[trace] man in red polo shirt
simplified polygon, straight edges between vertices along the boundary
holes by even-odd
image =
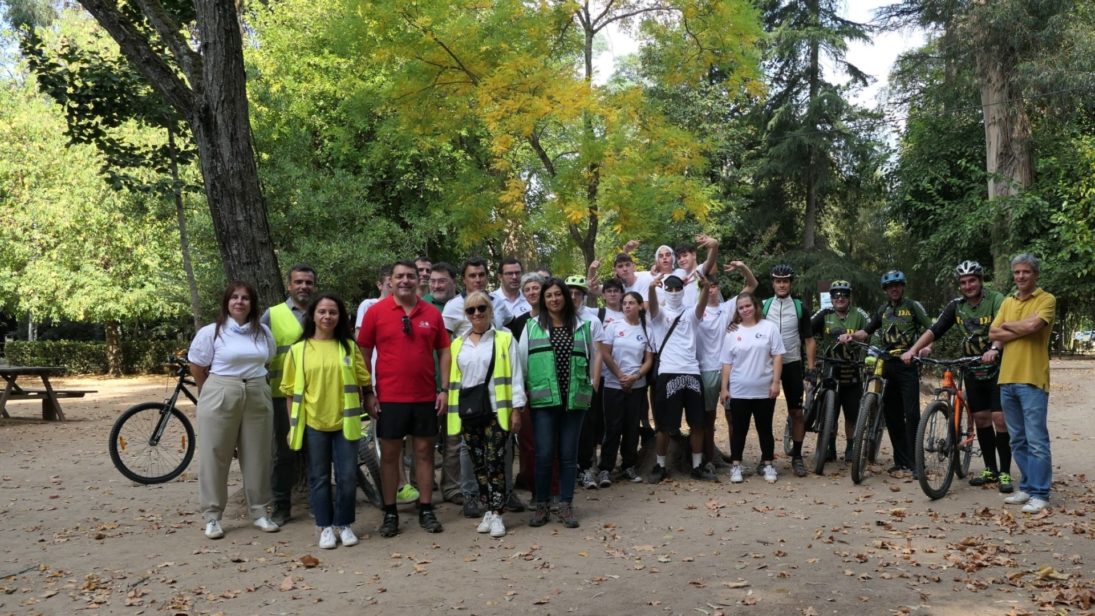
[[[393,294],[377,303],[366,312],[357,340],[364,357],[371,357],[375,348],[377,354],[373,379],[376,394],[367,394],[364,403],[375,423],[376,435],[381,441],[381,467],[384,516],[379,532],[384,537],[393,537],[399,530],[395,488],[400,479],[398,465],[404,437],[413,436],[416,477],[420,492],[418,507],[420,525],[428,532],[437,533],[443,530],[433,510],[431,501],[434,478],[434,445],[438,432],[437,416],[447,408],[446,393],[450,367],[449,338],[440,312],[428,302],[421,301],[417,296],[418,275],[414,262],[400,261],[393,265],[391,282]],[[438,354],[441,376],[439,388],[435,379],[434,351]]]

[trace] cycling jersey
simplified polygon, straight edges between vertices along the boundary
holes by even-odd
[[[923,306],[917,301],[903,298],[895,305],[887,302],[880,306],[864,330],[870,335],[879,331],[883,348],[892,356],[898,356],[913,345],[923,331],[931,327],[932,323]]]
[[[988,335],[991,324],[1005,297],[997,291],[983,290],[981,302],[972,307],[965,297],[960,297],[949,302],[936,322],[930,328],[937,341],[955,324],[959,325],[965,335],[962,347],[963,354],[968,356],[981,355],[988,351],[991,345]],[[969,368],[967,373],[978,380],[996,380],[999,370],[999,363],[992,364],[977,364]]]
[[[851,345],[838,343],[838,338],[845,333],[851,333],[867,327],[870,318],[868,314],[859,307],[852,308],[842,317],[832,308],[826,308],[815,313],[811,320],[812,330],[819,338],[821,350],[821,356],[851,361],[858,361],[858,353],[857,348]],[[838,369],[839,380],[843,383],[860,382],[860,372],[856,366],[842,365]]]

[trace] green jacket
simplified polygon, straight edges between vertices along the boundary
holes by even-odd
[[[562,406],[564,402],[556,370],[554,349],[551,344],[549,333],[543,330],[537,320],[529,319],[521,347],[527,348],[527,369],[525,373],[529,403],[532,408],[544,408]],[[581,321],[573,333],[574,342],[569,363],[569,379],[565,409],[570,410],[588,410],[592,401],[591,365],[594,351],[589,322]]]

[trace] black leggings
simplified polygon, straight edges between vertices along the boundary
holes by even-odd
[[[641,418],[647,415],[647,387],[634,388],[629,392],[619,389],[605,388],[603,394],[604,438],[602,444],[599,469],[611,472],[615,467],[617,452],[621,454],[623,468],[634,467],[637,461],[637,453],[639,442],[639,433]]]
[[[746,438],[751,417],[754,421],[761,447],[761,460],[766,461],[774,461],[774,437],[772,427],[775,404],[775,400],[770,398],[758,399],[745,399],[731,398],[728,413],[728,422],[731,426],[731,459],[734,463],[742,461]]]
[[[915,449],[915,440],[920,418],[919,399],[919,374],[917,366],[907,366],[895,358],[889,358],[884,365],[884,375],[887,380],[886,390],[882,402],[884,416],[894,454],[895,465],[909,469],[914,467],[913,453]]]

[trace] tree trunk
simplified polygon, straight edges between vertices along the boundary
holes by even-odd
[[[818,154],[814,145],[808,145],[808,164],[806,172],[806,208],[804,222],[803,249],[809,251],[815,247],[819,205],[818,184],[820,175],[817,169],[818,163]],[[814,112],[819,90],[820,73],[819,58],[819,42],[815,33],[809,42],[809,66],[808,70],[809,86],[809,95],[806,118],[812,122],[808,130],[817,130],[817,123],[814,119]],[[812,26],[816,29],[820,29],[820,6],[818,0],[809,0],[808,5]]]
[[[1013,80],[1015,67],[1008,57],[997,49],[981,49],[976,57],[981,83],[980,89],[986,139],[986,170],[988,174],[988,200],[1004,199],[990,228],[990,239],[994,260],[994,280],[999,288],[1007,288],[1010,283],[1009,259],[1013,251],[1009,200],[1019,195],[1033,183],[1033,160],[1030,122],[1025,110],[1021,93]]]
[[[172,194],[173,194],[180,237],[180,246],[183,264],[189,291],[193,322],[196,332],[202,325],[200,298],[192,263],[184,205],[178,171],[177,158],[173,127],[169,124],[168,129],[169,148],[171,157]]]
[[[120,343],[120,324],[116,321],[110,321],[105,324],[106,353],[107,367],[108,372],[111,376],[118,377],[123,375],[123,361]]]

